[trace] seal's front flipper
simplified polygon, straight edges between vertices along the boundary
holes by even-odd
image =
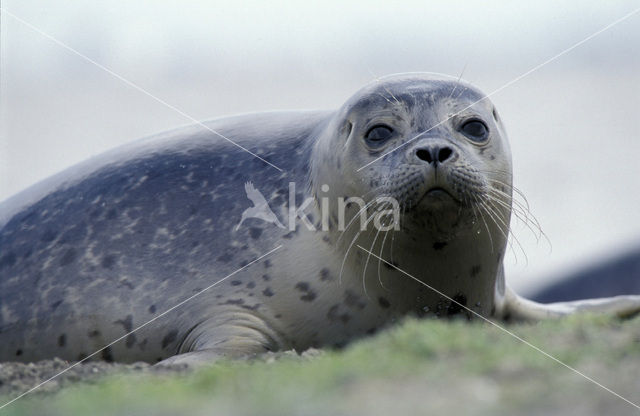
[[[631,316],[640,312],[640,295],[627,295],[605,298],[591,299],[545,304],[538,303],[524,298],[516,294],[511,288],[507,287],[502,306],[499,311],[498,316],[506,320],[537,320],[562,317],[571,314],[584,312],[589,313],[604,314],[623,318]]]
[[[181,366],[192,369],[206,367],[225,357],[213,349],[209,349],[207,350],[203,350],[184,353],[172,356],[157,363],[154,365],[158,367]]]
[[[276,351],[288,348],[288,345],[275,329],[253,312],[233,310],[217,311],[213,317],[202,322],[190,330],[178,349],[178,354],[161,361],[155,365],[161,366],[178,365],[185,365],[189,367],[203,367],[224,358],[228,359],[249,358],[271,351]]]

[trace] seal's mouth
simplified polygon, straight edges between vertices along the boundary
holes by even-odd
[[[434,187],[430,188],[426,191],[421,199],[421,203],[446,202],[460,202],[451,192],[444,188],[439,186]]]
[[[433,187],[425,192],[425,196],[431,196],[436,197],[440,196],[444,194],[451,196],[452,196],[448,191],[441,187]]]

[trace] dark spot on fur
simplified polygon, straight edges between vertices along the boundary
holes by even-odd
[[[66,343],[66,334],[61,334],[58,339],[58,343],[57,341],[59,347],[65,347]]]
[[[23,350],[22,349],[18,349],[17,351],[16,349],[15,355],[17,356],[21,356],[23,354]]]
[[[247,283],[246,287],[250,289],[254,288],[256,286],[255,282],[251,281],[252,282]]]
[[[322,268],[320,272],[321,281],[329,281],[333,280],[330,274],[329,269],[325,268]]]
[[[345,298],[344,302],[347,306],[352,308],[354,307],[360,309],[364,309],[366,305],[366,303],[361,300],[359,296],[354,293],[350,290],[346,290],[344,294],[344,298]]]
[[[301,300],[306,302],[310,302],[314,300],[316,298],[316,294],[314,291],[310,290],[306,293],[306,294],[300,297]]]
[[[379,297],[378,299],[379,305],[383,308],[389,308],[391,305],[389,301],[385,298],[383,297]]]
[[[264,296],[271,297],[274,295],[274,292],[268,287],[264,289],[262,293],[263,293]]]
[[[495,156],[494,155],[490,155],[490,160],[495,160]]]
[[[269,275],[265,274],[263,276],[262,274],[262,279],[266,281],[272,280],[271,279],[271,277]]]
[[[441,250],[448,244],[445,242],[435,242],[433,245],[433,249],[436,250]]]
[[[256,304],[252,306],[246,305],[241,305],[242,308],[253,311],[257,310],[261,305],[262,304]]]
[[[230,282],[231,286],[238,286],[242,284],[242,282],[237,280],[234,280]]]
[[[61,303],[62,305],[63,300],[59,300],[51,304],[51,308],[52,312],[56,310]]]
[[[57,233],[49,229],[44,232],[41,238],[41,241],[45,243],[51,242],[52,241],[56,238],[57,234]]]
[[[315,292],[311,289],[309,283],[305,282],[298,282],[295,287],[297,290],[304,293],[300,298],[302,301],[309,302],[313,301],[317,296]]]
[[[345,324],[351,319],[350,315],[346,313],[340,313],[339,311],[340,305],[336,304],[337,305],[334,305],[328,310],[327,315],[327,319],[331,322],[341,322]]]
[[[274,317],[277,319],[281,319],[282,317],[282,315],[280,314],[276,314]]]
[[[126,332],[130,332],[132,330],[133,326],[132,319],[132,315],[126,315],[128,316],[124,319],[118,320],[113,323],[117,324],[121,324]]]
[[[61,266],[66,266],[73,262],[75,260],[76,254],[76,250],[73,248],[69,248],[62,257],[60,263]]]
[[[293,231],[292,231],[288,233],[283,235],[282,238],[289,239],[290,239],[294,236],[295,232]]]
[[[470,276],[473,277],[477,276],[480,272],[481,271],[481,267],[480,265],[476,265],[472,267],[470,271]]]
[[[191,243],[191,247],[194,248],[200,245],[199,241],[194,241]]]
[[[131,348],[135,345],[136,341],[136,336],[135,334],[132,334],[128,335],[125,341],[125,345],[127,348]]]
[[[122,280],[118,282],[118,287],[126,287],[131,290],[133,290],[135,287],[132,283],[125,279]]]
[[[338,317],[338,313],[339,305],[333,305],[328,311],[326,317],[327,315],[327,319],[331,322],[333,322],[337,321]]]
[[[238,299],[230,299],[224,304],[237,305],[241,305],[245,303],[244,299],[240,299],[242,298]]]
[[[89,332],[88,335],[90,338],[94,338],[100,336],[101,332],[97,330],[93,330]]]
[[[242,268],[249,264],[249,262],[245,260],[244,260],[239,263],[239,267]]]
[[[104,257],[101,263],[102,267],[106,269],[112,269],[113,265],[114,265],[116,260],[114,255],[108,255]]]
[[[270,260],[265,260],[263,264],[264,264],[265,268],[267,268],[271,267],[271,263]]]
[[[217,258],[216,260],[224,263],[227,263],[233,259],[233,256],[228,253],[226,253],[218,257]]]
[[[377,328],[375,327],[371,328],[369,328],[366,332],[367,335],[372,335],[376,333],[377,332]]]
[[[263,230],[260,228],[255,227],[251,227],[249,230],[249,231],[251,238],[256,239],[258,239],[261,235]]]
[[[111,347],[107,347],[102,350],[101,355],[102,359],[107,362],[113,362],[114,360],[112,352]]]
[[[467,302],[467,297],[462,294],[458,294],[452,298],[456,302],[451,302],[447,309],[447,315],[449,316],[454,315],[459,313],[464,309],[463,306],[466,306]]]
[[[178,332],[179,331],[174,329],[168,333],[163,337],[161,345],[162,349],[166,349],[167,346],[176,341],[178,333]]]
[[[139,343],[138,344],[139,349],[143,351],[146,349],[146,346],[148,342],[148,340],[146,337],[144,340]]]
[[[156,307],[155,305],[151,305],[148,309],[149,313],[154,314],[156,311]]]
[[[113,208],[107,212],[106,218],[110,220],[112,220],[116,218],[117,217],[117,213],[115,209]]]

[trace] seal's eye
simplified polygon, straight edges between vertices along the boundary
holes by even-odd
[[[389,127],[385,125],[376,125],[369,129],[365,136],[365,138],[370,144],[375,146],[380,145],[390,138],[392,136],[393,130]]]
[[[482,121],[475,119],[468,121],[461,126],[461,130],[467,137],[473,141],[477,142],[481,142],[485,141],[488,137],[488,129],[486,125]]]

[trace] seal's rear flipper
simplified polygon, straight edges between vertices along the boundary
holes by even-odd
[[[535,302],[524,298],[516,294],[511,288],[507,286],[504,296],[501,302],[497,302],[496,315],[501,318],[507,320],[516,320],[535,321],[545,319],[562,317],[571,314],[584,312],[588,313],[603,314],[615,316],[622,318],[630,317],[640,312],[640,295],[626,295],[604,298],[590,299],[544,304]]]

